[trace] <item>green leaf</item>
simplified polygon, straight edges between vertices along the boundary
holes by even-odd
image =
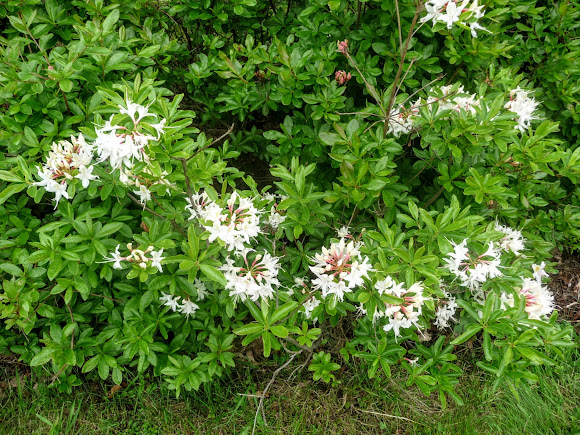
[[[270,331],[276,336],[280,338],[286,338],[288,335],[288,331],[284,326],[280,325],[275,325],[270,327]]]
[[[37,354],[33,357],[30,363],[30,366],[34,366],[43,365],[47,363],[47,362],[51,360],[52,356],[57,349],[55,348],[47,348],[45,347]]]
[[[10,263],[4,263],[0,264],[0,269],[14,276],[18,277],[22,275],[23,273],[21,269],[15,265]]]
[[[20,184],[11,184],[6,187],[1,193],[0,191],[0,204],[4,203],[6,201],[13,195],[20,192],[28,187],[28,184],[22,183],[18,183]]]
[[[466,331],[458,337],[451,342],[450,344],[455,345],[463,343],[470,339],[472,337],[479,332],[482,328],[482,326],[478,324],[471,324],[466,327]]]
[[[0,170],[0,180],[5,180],[3,181],[12,182],[21,183],[24,181],[23,180],[14,174],[10,172],[4,170]]]
[[[246,335],[263,331],[264,330],[264,326],[258,323],[254,322],[249,324],[248,324],[234,330],[233,331],[234,334],[239,335]]]
[[[121,229],[124,224],[119,222],[110,222],[112,223],[108,223],[101,228],[95,235],[96,238],[103,238],[114,233],[115,233]]]
[[[214,281],[225,287],[227,285],[227,281],[223,273],[214,267],[210,265],[206,264],[200,264],[200,268],[204,275]]]
[[[275,310],[270,319],[270,323],[275,323],[287,317],[290,313],[298,307],[298,303],[294,301],[290,301]]]
[[[272,335],[269,331],[265,331],[262,335],[263,345],[263,353],[265,357],[269,357],[271,352],[272,344]]]
[[[59,86],[61,90],[65,93],[67,93],[71,92],[73,87],[73,83],[71,80],[67,79],[64,79],[59,81]]]

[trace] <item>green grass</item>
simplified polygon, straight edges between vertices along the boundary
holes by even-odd
[[[491,380],[476,371],[468,372],[462,379],[458,392],[465,400],[465,406],[460,407],[452,403],[443,411],[435,397],[426,397],[416,390],[405,388],[403,379],[394,375],[393,380],[369,381],[361,368],[353,367],[342,372],[335,386],[314,382],[304,373],[288,381],[291,370],[281,372],[265,400],[266,427],[260,416],[256,434],[435,434],[559,434],[580,433],[580,365],[577,352],[575,359],[555,368],[535,368],[541,380],[530,387],[519,389],[519,402],[508,389],[491,393]],[[203,385],[199,392],[185,393],[177,400],[173,393],[159,388],[155,379],[135,379],[112,398],[107,398],[108,387],[102,383],[87,381],[70,395],[59,394],[53,389],[49,389],[38,379],[27,377],[20,387],[5,390],[0,402],[0,434],[48,434],[66,434],[243,434],[251,432],[258,399],[252,396],[261,391],[270,378],[273,367],[241,370],[218,383]]]

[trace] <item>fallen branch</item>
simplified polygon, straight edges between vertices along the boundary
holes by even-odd
[[[302,352],[302,350],[291,355],[288,361],[281,366],[273,373],[272,377],[266,386],[260,397],[260,400],[256,412],[253,426],[252,435],[254,435],[257,423],[257,419],[261,409],[263,410],[263,403],[267,392],[275,380],[278,373],[288,366],[292,362],[294,358]],[[265,415],[263,411],[263,414],[264,424],[267,425]]]

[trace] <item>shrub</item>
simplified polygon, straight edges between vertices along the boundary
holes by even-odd
[[[529,366],[556,363],[574,345],[572,328],[556,321],[555,302],[545,283],[553,244],[577,247],[579,150],[569,138],[574,131],[573,89],[562,85],[578,79],[571,31],[577,8],[567,2],[544,9],[529,0],[507,9],[505,1],[493,1],[485,9],[476,2],[425,3],[377,1],[305,1],[281,5],[244,1],[214,6],[117,1],[109,6],[90,2],[9,2],[0,12],[8,28],[2,41],[2,156],[0,160],[0,260],[2,317],[6,325],[0,345],[33,366],[51,364],[57,387],[66,392],[79,383],[78,373],[93,373],[119,384],[129,371],[154,370],[178,394],[231,371],[239,348],[255,343],[267,358],[275,353],[312,354],[313,377],[330,383],[340,365],[355,359],[368,367],[368,376],[390,376],[393,365],[408,371],[407,385],[462,403],[454,388],[462,372],[453,353],[456,346],[474,339],[482,351],[477,365],[511,387],[536,379]],[[271,184],[259,183],[235,166],[239,153],[250,153],[271,163]],[[536,42],[539,31],[549,33],[562,69],[526,72],[542,52]],[[221,136],[210,134],[218,125]]]

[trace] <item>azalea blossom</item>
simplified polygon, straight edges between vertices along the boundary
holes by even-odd
[[[534,264],[533,263],[532,268],[535,280],[541,283],[543,277],[549,277],[548,273],[545,270],[546,263],[543,260],[540,265]]]
[[[389,276],[383,280],[379,281],[374,285],[380,295],[390,295],[402,299],[402,302],[398,304],[385,303],[384,307],[377,307],[375,312],[372,315],[373,322],[383,318],[387,319],[387,323],[382,327],[385,332],[393,331],[396,337],[401,335],[400,330],[409,328],[415,326],[420,329],[418,322],[422,312],[422,306],[427,299],[423,295],[424,285],[420,282],[416,283],[407,289],[404,288],[404,283],[397,283]]]
[[[523,286],[517,290],[520,296],[525,298],[525,310],[530,319],[538,320],[542,320],[550,315],[554,309],[554,298],[552,293],[538,281],[527,278],[523,278]],[[502,293],[500,299],[504,308],[513,307],[515,303],[513,295]]]
[[[420,21],[424,23],[431,21],[433,25],[440,21],[447,25],[447,29],[451,29],[454,24],[461,21],[461,14],[470,13],[465,17],[466,23],[470,28],[472,37],[476,38],[478,30],[488,31],[477,21],[484,17],[483,6],[478,5],[478,0],[470,1],[472,0],[428,0],[425,4],[425,10],[427,13]]]
[[[186,315],[186,318],[189,318],[189,315],[193,315],[199,307],[198,305],[186,299],[187,300],[184,300],[179,308],[179,310],[181,313]]]
[[[194,199],[193,205],[188,199],[189,206],[185,206],[192,214],[201,218],[202,224],[210,234],[208,239],[210,243],[218,239],[222,240],[226,245],[226,249],[235,251],[238,254],[244,254],[249,248],[245,245],[260,234],[259,217],[260,212],[254,205],[251,199],[240,197],[235,190],[228,199],[225,209],[213,202],[207,202],[203,196]],[[205,201],[202,203],[196,203],[199,201]]]
[[[120,245],[117,245],[115,251],[111,253],[111,257],[109,258],[105,258],[106,261],[112,261],[114,262],[113,267],[115,269],[122,269],[121,263],[120,262],[126,259],[120,255],[119,249]]]
[[[539,118],[533,114],[540,103],[531,98],[527,95],[532,91],[527,91],[523,90],[518,87],[510,92],[510,99],[504,106],[504,108],[516,114],[518,124],[515,128],[523,132],[531,126],[531,121]]]
[[[522,250],[526,248],[524,246],[525,240],[520,231],[495,223],[495,230],[504,233],[505,236],[499,241],[499,247],[505,251],[512,251],[515,255],[519,255]]]
[[[275,288],[281,285],[277,277],[280,266],[278,263],[279,259],[267,253],[261,254],[255,254],[253,261],[248,259],[248,253],[245,253],[241,256],[244,264],[241,266],[237,266],[231,257],[226,258],[226,263],[218,269],[223,271],[227,281],[225,288],[230,291],[230,295],[236,303],[239,300],[243,302],[248,299],[255,301],[262,299],[270,299],[274,297],[275,293]]]
[[[438,300],[437,310],[435,314],[436,315],[436,319],[434,323],[438,328],[438,329],[442,329],[450,327],[450,321],[458,322],[453,316],[454,316],[458,307],[455,298],[445,291],[443,291],[444,295],[443,299]]]
[[[41,180],[32,184],[36,186],[42,187],[48,192],[55,194],[55,209],[62,197],[70,199],[68,192],[68,184],[75,179],[80,179],[83,188],[87,188],[90,181],[98,179],[98,176],[92,173],[93,167],[91,164],[93,157],[92,147],[87,143],[82,135],[80,135],[76,139],[73,135],[69,141],[65,140],[53,143],[45,164],[38,169],[38,174]]]
[[[489,242],[488,248],[486,252],[480,255],[471,252],[467,247],[467,238],[458,244],[451,242],[454,247],[454,251],[449,253],[445,260],[447,268],[460,279],[460,285],[469,287],[473,291],[479,290],[482,284],[489,279],[504,275],[499,269],[501,261],[500,258],[499,246],[496,246],[493,242]]]
[[[162,304],[169,307],[173,312],[180,310],[180,297],[171,295],[172,294],[167,294],[162,292],[162,296],[159,299]]]
[[[200,301],[205,299],[205,298],[208,294],[207,287],[199,278],[195,278],[194,282],[194,286],[196,287],[197,296],[197,300]]]
[[[364,284],[364,278],[368,278],[368,273],[373,270],[367,256],[363,257],[360,252],[360,248],[363,243],[351,241],[347,243],[345,238],[341,238],[338,243],[332,243],[329,249],[322,247],[322,253],[318,254],[312,259],[316,264],[309,269],[317,276],[312,282],[315,290],[321,290],[323,299],[332,294],[335,294],[339,301],[343,301],[345,293],[352,292],[355,288]]]

